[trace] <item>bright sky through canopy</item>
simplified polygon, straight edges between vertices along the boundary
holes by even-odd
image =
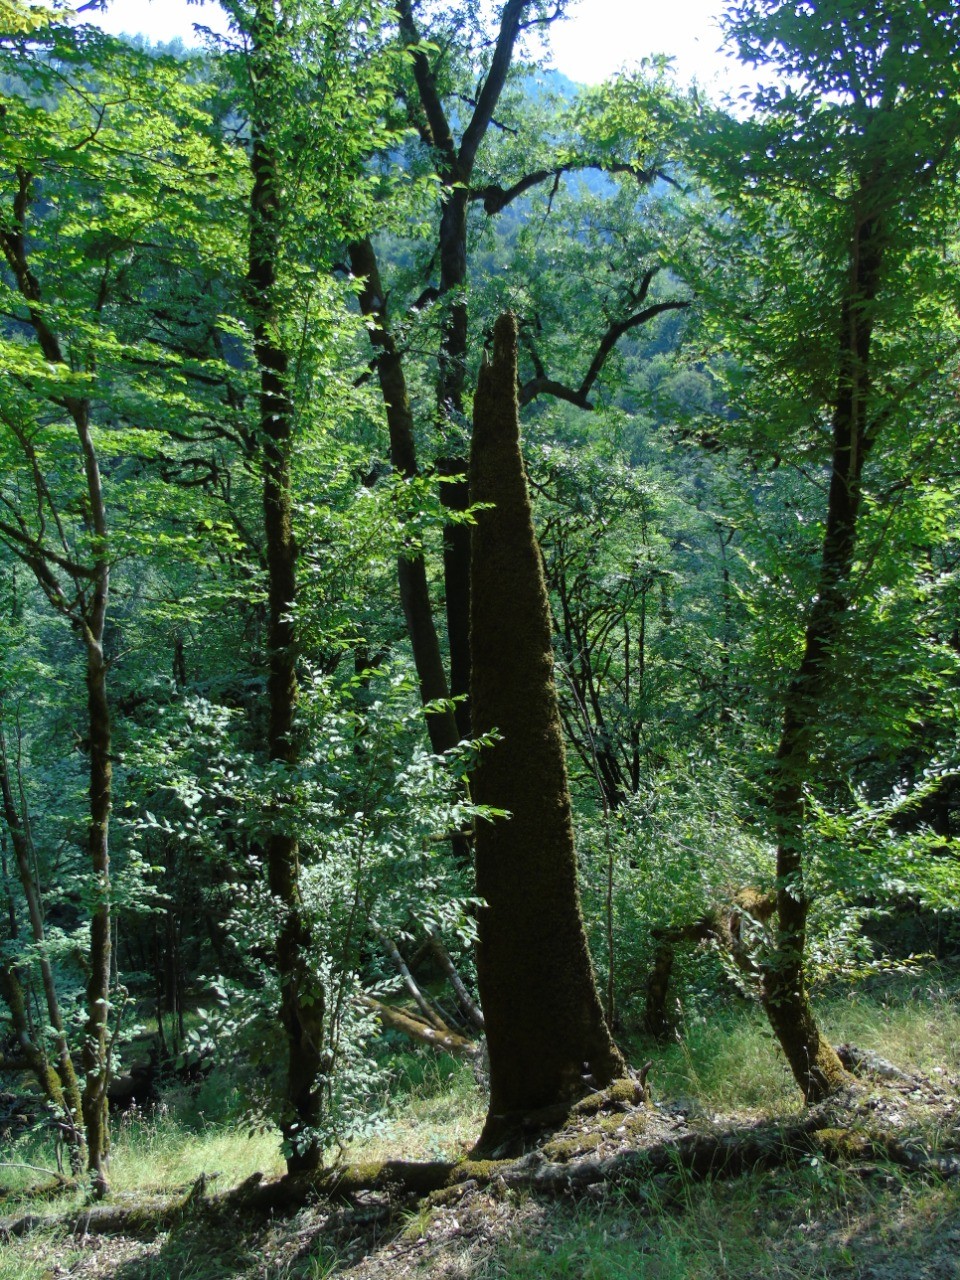
[[[723,0],[671,0],[667,3],[640,4],[635,0],[578,0],[568,21],[554,24],[552,42],[556,67],[579,83],[597,83],[620,68],[635,66],[643,57],[658,53],[672,54],[681,84],[695,78],[703,88],[736,89],[744,75],[738,64],[716,52],[721,40],[717,19],[723,8]],[[111,0],[107,13],[84,15],[112,33],[142,34],[153,42],[169,41],[178,36],[186,43],[196,43],[192,25],[198,23],[219,31],[226,30],[224,16],[215,0],[199,6],[182,0]]]

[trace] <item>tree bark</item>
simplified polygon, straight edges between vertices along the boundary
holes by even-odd
[[[718,936],[723,930],[716,916],[708,914],[689,924],[669,928],[653,929],[652,936],[655,945],[653,959],[645,987],[645,1002],[641,1026],[645,1033],[658,1040],[666,1039],[673,1030],[673,1023],[667,1012],[667,998],[678,946],[687,943],[699,943]]]
[[[94,879],[94,905],[91,918],[90,968],[87,990],[87,1015],[81,1059],[84,1073],[82,1105],[88,1150],[88,1166],[92,1176],[95,1196],[102,1197],[108,1189],[106,1168],[109,1152],[107,1087],[109,1082],[109,1011],[111,944],[109,822],[112,799],[111,727],[106,685],[106,664],[102,648],[103,618],[87,635],[87,684],[90,742],[90,817],[88,835],[89,860]]]
[[[419,474],[416,458],[413,420],[401,357],[388,324],[385,295],[373,246],[368,238],[350,245],[351,270],[363,283],[359,295],[361,313],[375,323],[369,330],[370,341],[377,353],[375,362],[386,412],[392,465],[399,475],[410,480]],[[449,701],[450,693],[432,609],[424,559],[421,551],[412,551],[398,558],[398,575],[400,598],[418,677],[421,699],[425,705]],[[432,750],[439,755],[457,745],[460,735],[455,715],[449,708],[431,711],[425,719]]]
[[[478,982],[489,1047],[491,1092],[488,1116],[477,1149],[487,1151],[515,1146],[524,1116],[574,1100],[624,1074],[626,1067],[605,1023],[581,917],[569,792],[554,680],[549,608],[520,454],[516,383],[517,333],[515,317],[507,313],[496,322],[493,363],[482,368],[475,401],[470,501],[495,505],[479,514],[472,532],[471,591],[472,694],[476,732],[502,735],[502,740],[482,751],[472,780],[475,803],[510,811],[509,819],[479,820],[476,832],[477,891],[485,903],[478,913]]]

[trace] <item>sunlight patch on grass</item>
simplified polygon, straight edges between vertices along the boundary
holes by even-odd
[[[218,1175],[217,1190],[223,1190],[258,1171],[269,1177],[281,1174],[284,1168],[277,1131],[253,1132],[243,1125],[203,1127],[199,1131],[184,1126],[162,1109],[147,1114],[127,1113],[116,1127],[111,1166],[111,1185],[117,1191],[171,1191],[189,1185],[201,1175]]]
[[[758,1010],[747,1008],[708,1022],[702,1020],[688,1023],[681,1038],[650,1053],[654,1063],[650,1078],[655,1097],[662,1100],[690,1098],[709,1111],[728,1112],[761,1111],[775,1115],[788,1114],[797,1110],[799,1098],[765,1018]]]
[[[457,1062],[452,1068],[441,1072],[429,1065],[424,1074],[405,1082],[400,1097],[382,1099],[387,1118],[375,1134],[349,1147],[345,1153],[347,1159],[375,1160],[401,1157],[410,1160],[459,1159],[479,1137],[485,1115],[486,1101],[476,1082],[472,1067],[467,1063]]]
[[[689,1019],[673,1042],[647,1051],[654,1064],[650,1077],[655,1097],[662,1100],[691,1098],[709,1112],[761,1112],[776,1116],[797,1112],[802,1101],[769,1024],[759,1007],[744,1005],[705,1019]],[[824,1032],[834,1044],[846,1042],[876,1053],[905,1070],[928,1073],[935,1083],[938,1075],[960,1073],[960,1002],[947,986],[934,980],[905,982],[899,978],[814,1002]],[[639,1061],[642,1049],[633,1055]]]
[[[954,1075],[960,1070],[960,1000],[944,983],[900,980],[861,994],[857,993],[826,1002],[821,1010],[825,1033],[836,1042],[851,1042],[859,1048],[877,1053],[905,1070],[936,1074],[938,1069]]]

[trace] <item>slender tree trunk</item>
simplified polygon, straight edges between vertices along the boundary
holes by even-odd
[[[835,653],[850,600],[863,467],[874,438],[869,431],[870,359],[874,301],[878,292],[883,259],[881,229],[874,217],[858,222],[852,244],[849,291],[842,307],[840,330],[840,374],[832,422],[833,450],[826,525],[816,594],[809,614],[801,662],[787,690],[782,730],[776,758],[771,810],[777,845],[777,909],[774,945],[764,964],[761,999],[796,1080],[808,1102],[816,1103],[845,1084],[847,1077],[836,1053],[820,1032],[806,989],[804,962],[809,904],[803,867],[804,787],[816,774],[815,737],[827,699],[834,687]]]
[[[350,245],[351,270],[364,283],[358,298],[362,314],[375,322],[369,333],[371,342],[377,352],[376,365],[387,417],[391,462],[397,473],[409,480],[419,475],[414,440],[414,427],[401,356],[388,326],[385,296],[374,249],[368,238]],[[421,699],[426,704],[449,700],[450,694],[433,613],[423,554],[418,551],[403,555],[397,560],[400,598],[418,677]],[[433,752],[440,754],[457,745],[460,735],[453,710],[432,711],[425,719]]]
[[[100,638],[88,638],[87,685],[90,740],[90,818],[88,836],[88,850],[95,897],[91,920],[90,966],[87,990],[87,1016],[81,1057],[84,1074],[82,1105],[88,1150],[88,1167],[92,1175],[95,1194],[100,1197],[106,1193],[109,1144],[107,1091],[109,1072],[108,1048],[109,1036],[111,949],[109,822],[112,798],[111,728],[106,686],[106,667]]]
[[[104,643],[110,583],[110,567],[106,510],[99,461],[92,431],[89,400],[67,395],[57,402],[74,422],[85,484],[85,520],[93,551],[87,566],[59,557],[52,558],[30,538],[20,540],[18,555],[28,564],[52,606],[71,621],[81,637],[85,652],[90,757],[89,814],[87,848],[93,893],[86,1016],[82,1053],[83,1079],[81,1102],[94,1195],[101,1196],[106,1193],[109,1146],[107,1107],[111,932],[109,826],[112,801],[111,724]],[[29,264],[26,218],[33,196],[33,176],[18,166],[18,187],[12,223],[0,229],[0,246],[13,273],[39,347],[48,363],[65,368],[68,362],[42,303],[41,287]],[[40,507],[51,504],[44,483],[34,482]],[[68,576],[74,599],[69,599],[57,574],[60,569]],[[30,442],[24,439],[20,445],[35,464]]]
[[[524,1122],[540,1112],[566,1104],[624,1074],[625,1065],[605,1022],[583,928],[563,742],[554,684],[549,607],[520,456],[516,388],[516,320],[507,313],[495,327],[493,365],[482,368],[475,403],[470,477],[472,502],[496,504],[480,514],[473,530],[471,632],[473,709],[477,733],[500,733],[503,739],[481,753],[472,783],[476,803],[510,811],[510,818],[478,822],[476,834],[477,889],[485,904],[478,913],[478,981],[490,1056],[490,1105],[479,1148],[486,1151],[519,1145]]]
[[[479,1031],[483,1030],[484,1024],[482,1011],[470,993],[459,974],[436,929],[432,926],[426,929],[431,951],[448,978],[462,1012],[470,1023]]]
[[[465,478],[441,484],[441,500],[451,513],[459,515],[468,508],[467,457],[468,424],[464,414],[468,347],[467,262],[467,217],[471,182],[478,151],[490,127],[530,5],[528,0],[505,0],[500,9],[500,26],[477,98],[457,146],[430,58],[423,48],[412,0],[398,0],[396,8],[401,35],[411,54],[411,65],[423,115],[417,126],[435,150],[442,189],[438,242],[439,282],[438,295],[443,307],[436,399],[437,425],[442,440],[436,468],[441,476]],[[460,738],[471,737],[470,684],[470,581],[471,543],[469,526],[452,519],[444,528],[444,572],[450,669],[450,693],[457,701],[455,714]]]
[[[464,415],[468,334],[468,313],[465,295],[467,280],[467,215],[469,174],[457,175],[444,197],[439,240],[440,294],[447,299],[437,385],[438,418],[443,441],[442,452],[437,464],[439,475],[446,478],[440,490],[442,504],[457,517],[469,508],[468,466],[466,441],[467,427]],[[450,653],[450,685],[452,696],[458,700],[455,712],[461,737],[471,737],[470,686],[470,526],[453,519],[444,526],[444,573],[448,637]]]
[[[67,1040],[53,969],[45,950],[45,926],[38,888],[31,863],[31,853],[25,828],[17,808],[10,783],[5,737],[0,723],[0,789],[5,820],[11,839],[34,942],[39,950],[39,965],[56,1061],[56,1084],[51,1092],[50,1068],[43,1053],[39,1054],[43,1069],[39,1082],[50,1100],[61,1111],[64,1134],[71,1153],[71,1163],[75,1173],[81,1172],[86,1156],[86,1150],[80,1088]],[[11,970],[10,981],[16,980]]]
[[[108,1118],[110,981],[111,971],[111,886],[109,836],[113,781],[111,743],[111,717],[107,689],[108,666],[104,649],[110,582],[106,511],[99,462],[93,439],[87,403],[73,404],[73,415],[83,456],[90,529],[94,542],[93,586],[86,600],[80,627],[86,652],[86,678],[90,756],[88,855],[93,881],[94,904],[92,910],[86,1021],[81,1059],[84,1073],[82,1104],[88,1152],[88,1168],[92,1176],[94,1194],[101,1198],[107,1191],[107,1166],[110,1142]]]
[[[254,346],[260,374],[260,427],[263,475],[263,504],[268,580],[268,757],[285,771],[292,771],[300,756],[296,720],[299,689],[296,665],[297,548],[293,528],[292,482],[290,469],[294,412],[288,389],[288,356],[278,336],[280,320],[276,302],[280,198],[276,178],[278,156],[270,138],[268,121],[253,121],[249,294],[254,320]],[[281,989],[280,1019],[287,1042],[287,1067],[284,1112],[281,1121],[289,1172],[307,1172],[319,1166],[322,1150],[317,1131],[322,1112],[322,1089],[318,1082],[324,1058],[325,999],[322,983],[311,957],[311,935],[300,892],[299,847],[292,796],[281,792],[274,800],[265,848],[269,887],[283,914],[276,945],[276,963]],[[253,58],[264,76],[278,74],[255,36]],[[269,12],[257,22],[268,24]]]

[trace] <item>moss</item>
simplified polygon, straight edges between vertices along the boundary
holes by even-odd
[[[323,1190],[341,1194],[381,1186],[388,1161],[365,1161],[350,1164],[319,1175],[316,1180]]]
[[[478,1187],[488,1186],[495,1181],[501,1169],[513,1166],[515,1162],[511,1159],[499,1160],[475,1160],[467,1159],[452,1167],[448,1176],[447,1185],[433,1191],[426,1197],[425,1204],[430,1208],[449,1206],[458,1202]],[[475,1203],[482,1207],[482,1200]]]
[[[608,1088],[586,1096],[573,1107],[571,1114],[581,1116],[591,1116],[625,1105],[631,1107],[639,1106],[647,1100],[643,1086],[630,1077],[624,1077],[613,1082]]]
[[[812,1135],[813,1140],[822,1153],[831,1159],[856,1160],[871,1154],[871,1144],[866,1135],[848,1129],[827,1127],[815,1131]]]
[[[543,1153],[549,1160],[559,1163],[564,1163],[595,1150],[602,1144],[605,1135],[597,1130],[592,1132],[566,1135],[553,1139],[542,1147]]]
[[[622,1130],[629,1135],[637,1135],[646,1131],[647,1125],[647,1114],[641,1110],[636,1110],[629,1113],[619,1113],[605,1117],[600,1121],[599,1130],[604,1136],[610,1136],[618,1133]]]
[[[496,1159],[483,1159],[477,1160],[467,1159],[456,1165],[451,1172],[451,1183],[459,1183],[469,1180],[473,1180],[482,1184],[491,1182],[501,1169],[511,1166],[514,1162],[509,1159],[500,1160]]]
[[[596,1150],[607,1140],[616,1139],[625,1142],[643,1133],[647,1126],[647,1115],[642,1109],[629,1112],[618,1111],[610,1115],[600,1116],[590,1128],[572,1132],[561,1133],[543,1146],[542,1151],[549,1160],[562,1163]]]

